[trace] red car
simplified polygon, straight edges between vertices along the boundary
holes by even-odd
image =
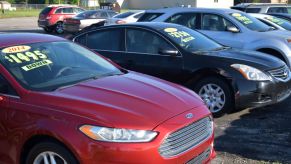
[[[63,25],[64,19],[69,18],[71,18],[81,12],[86,11],[83,9],[78,7],[72,6],[49,6],[45,8],[40,12],[38,22],[38,26],[42,28],[47,32],[49,33],[53,31],[54,31],[59,34],[63,33],[64,32]]]
[[[207,163],[216,156],[213,146],[214,137],[212,116],[200,98],[193,92],[181,86],[149,76],[123,69],[106,59],[76,44],[59,37],[49,35],[21,33],[23,34],[1,34],[0,49],[1,54],[0,59],[0,110],[0,159],[2,164],[13,164],[20,163],[31,164],[54,163],[61,164],[66,163],[71,164],[82,163],[87,164],[96,163]]]

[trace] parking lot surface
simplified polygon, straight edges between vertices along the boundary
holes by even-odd
[[[215,141],[215,147],[218,154],[216,159],[211,163],[263,163],[267,162],[286,163],[291,163],[291,97],[285,101],[279,104],[257,109],[247,109],[215,119],[216,128],[215,133],[216,136]],[[20,18],[0,19],[0,32],[31,32],[44,33],[41,28],[37,28],[37,18]]]

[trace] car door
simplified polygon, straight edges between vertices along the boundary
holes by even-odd
[[[124,29],[122,28],[108,28],[106,29],[101,29],[87,33],[81,35],[76,37],[74,40],[76,42],[87,47],[92,50],[110,59],[116,63],[122,66],[124,66],[125,62],[124,53]]]
[[[14,138],[10,135],[14,132],[14,135],[19,135],[12,129],[13,121],[15,124],[15,120],[13,119],[13,115],[15,115],[15,113],[10,107],[10,101],[14,99],[19,99],[15,91],[8,82],[1,74],[0,77],[0,148],[1,146],[0,153],[0,157],[1,161],[0,163],[8,164],[15,163],[15,159],[13,159],[9,156],[11,152],[15,151],[11,141]]]
[[[238,29],[238,27],[233,23],[229,20],[220,15],[208,13],[203,13],[201,16],[201,27],[199,31],[216,41],[223,45],[229,46],[237,48],[243,48],[244,44],[243,39],[237,39],[239,38],[243,38],[245,37],[242,33],[241,31],[237,32],[233,32],[227,31],[227,27],[234,27]]]
[[[165,38],[157,33],[156,32],[141,28],[126,28],[126,59],[127,59],[125,67],[129,69],[162,78],[168,80],[173,81],[177,81],[181,72],[183,71],[183,59],[177,48],[173,45]],[[175,51],[178,53],[174,55],[162,53],[166,51]]]

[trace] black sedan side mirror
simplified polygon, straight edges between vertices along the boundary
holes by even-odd
[[[234,33],[238,33],[239,31],[239,29],[237,27],[233,26],[227,26],[226,28],[226,32],[227,31]]]
[[[171,49],[160,49],[159,52],[159,54],[163,55],[167,55],[172,56],[174,57],[178,55],[179,52],[177,50]]]

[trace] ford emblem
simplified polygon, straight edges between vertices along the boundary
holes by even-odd
[[[192,113],[188,113],[187,115],[186,113],[186,118],[189,119],[193,118],[193,114]]]

